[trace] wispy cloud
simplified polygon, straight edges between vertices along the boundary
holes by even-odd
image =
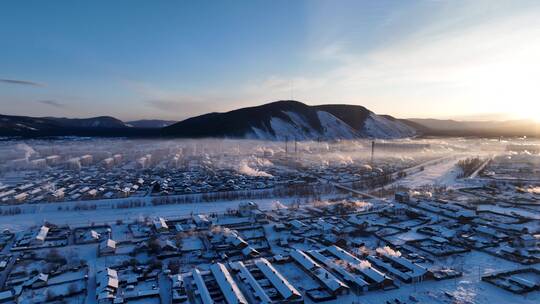
[[[150,107],[162,113],[167,113],[167,117],[171,117],[175,119],[182,119],[196,115],[205,113],[210,112],[215,110],[216,103],[211,100],[207,100],[203,98],[195,97],[179,97],[181,98],[161,99],[153,99],[145,101],[146,106]]]
[[[369,31],[359,31],[355,16],[343,15],[343,10],[338,11],[334,17],[328,19],[326,7],[321,8],[319,17],[313,19],[309,42],[304,49],[310,68],[257,75],[235,85],[209,86],[202,90],[186,87],[164,88],[161,84],[129,83],[131,89],[141,96],[146,106],[157,110],[160,115],[177,113],[183,117],[213,111],[220,111],[282,99],[296,99],[310,104],[333,103],[361,104],[377,112],[404,117],[445,117],[462,115],[466,113],[490,114],[489,112],[517,114],[535,109],[540,116],[540,109],[536,104],[540,96],[535,80],[540,77],[540,72],[534,68],[540,64],[540,32],[539,5],[525,8],[506,9],[510,2],[496,5],[488,1],[472,2],[465,1],[464,5],[439,2],[417,5],[368,20],[364,22]],[[374,13],[379,13],[385,8],[374,5]],[[339,21],[349,18],[341,26]],[[486,6],[493,7],[486,13]],[[356,14],[356,10],[346,10]]]
[[[55,100],[39,100],[36,102],[50,106],[56,107],[59,108],[65,108],[67,105],[63,103],[61,103]]]
[[[145,102],[147,106],[149,106],[161,111],[171,111],[181,110],[182,106],[182,103],[177,101],[169,100],[162,100],[156,99],[154,100],[148,100]]]
[[[0,79],[0,83],[10,84],[19,85],[33,86],[42,87],[46,85],[44,84],[32,81],[25,80],[7,79]]]
[[[520,11],[510,15],[497,18],[479,20],[471,24],[431,20],[420,30],[368,50],[359,50],[345,47],[341,40],[316,47],[310,58],[315,62],[334,62],[327,69],[314,73],[302,73],[295,75],[275,75],[251,85],[248,91],[271,96],[293,95],[295,99],[311,103],[341,102],[362,104],[377,112],[393,114],[398,116],[419,115],[427,116],[456,115],[463,113],[483,113],[487,111],[523,113],[524,109],[538,108],[535,104],[539,96],[534,79],[538,79],[540,72],[533,68],[540,63],[540,23],[537,9],[531,12]],[[448,15],[446,20],[453,20],[461,16]],[[537,109],[534,114],[540,114]]]
[[[163,88],[158,85],[142,82],[130,80],[125,80],[124,83],[138,95],[142,97],[142,102],[144,106],[153,110],[162,118],[177,120],[210,112],[230,110],[232,106],[238,100],[221,90],[214,92],[207,91],[203,93],[197,92],[189,92],[176,88]]]

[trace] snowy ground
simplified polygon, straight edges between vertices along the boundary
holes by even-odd
[[[215,202],[165,205],[149,205],[144,207],[124,209],[106,208],[105,207],[94,210],[65,211],[58,211],[57,208],[49,206],[51,204],[44,204],[41,208],[37,207],[30,212],[14,215],[8,215],[0,216],[0,230],[9,229],[12,231],[21,231],[28,227],[41,224],[47,221],[60,225],[67,224],[71,226],[84,226],[92,223],[99,224],[113,224],[119,219],[123,220],[124,222],[141,218],[160,216],[168,219],[185,217],[194,214],[222,213],[229,209],[237,209],[239,204],[247,200],[238,200],[236,201],[219,201]],[[255,202],[261,210],[270,210],[276,207],[280,203],[286,205],[296,200],[297,198],[276,198],[270,199],[248,200]]]
[[[457,177],[461,170],[456,165],[460,158],[451,158],[447,158],[436,164],[425,166],[423,171],[419,171],[415,173],[411,173],[406,177],[392,184],[392,186],[402,186],[410,188],[417,188],[426,185],[437,185],[441,186],[444,185],[450,188],[457,188],[469,186],[470,180],[466,180],[458,179]]]

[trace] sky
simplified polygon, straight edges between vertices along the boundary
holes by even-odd
[[[0,0],[0,113],[14,115],[77,117],[108,115],[127,120],[144,118],[178,120],[209,112],[221,112],[278,100],[293,99],[309,104],[345,103],[362,105],[375,112],[403,118],[447,118],[477,120],[525,118],[540,119],[540,11],[540,1],[511,0],[395,1],[298,0],[146,1],[139,0],[91,1],[67,0],[46,1]]]

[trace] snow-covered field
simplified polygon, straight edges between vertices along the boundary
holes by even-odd
[[[138,208],[120,209],[110,209],[106,210],[102,209],[93,210],[71,211],[59,211],[47,210],[40,212],[0,217],[0,229],[8,229],[18,231],[30,226],[41,224],[46,221],[50,221],[60,225],[65,224],[74,226],[85,225],[92,223],[100,224],[105,223],[113,223],[119,219],[126,221],[140,218],[157,216],[168,217],[180,217],[201,213],[221,213],[225,211],[229,208],[237,208],[239,201],[226,201],[224,202],[200,203],[176,205],[170,205],[150,206]],[[274,200],[261,200],[257,202],[262,209],[269,209],[272,207]]]
[[[440,186],[444,185],[450,188],[457,188],[467,186],[470,181],[465,180],[461,180],[457,178],[461,170],[456,165],[459,159],[457,158],[448,158],[436,164],[425,166],[423,171],[409,174],[408,176],[396,182],[393,184],[410,188],[416,188],[427,185],[436,185]]]
[[[158,206],[150,205],[144,207],[120,209],[108,207],[104,206],[95,210],[63,211],[58,211],[56,207],[51,204],[44,204],[41,206],[34,205],[32,212],[13,215],[8,215],[0,216],[0,230],[9,229],[13,231],[19,231],[31,226],[39,225],[47,221],[53,222],[60,225],[67,224],[73,226],[78,226],[87,225],[93,223],[97,224],[114,223],[118,220],[131,221],[146,217],[153,217],[160,216],[168,219],[185,217],[194,214],[224,213],[229,209],[237,209],[239,204],[246,200],[237,200],[235,201],[227,201],[205,202],[185,204],[157,205]],[[281,208],[296,200],[296,198],[276,198],[270,199],[248,200],[255,202],[261,210],[271,210],[277,207]],[[106,203],[106,200],[102,200],[101,203]],[[69,203],[61,203],[62,205],[69,204]]]

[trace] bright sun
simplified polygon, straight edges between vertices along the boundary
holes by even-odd
[[[540,100],[537,102],[520,102],[522,103],[517,102],[513,104],[509,102],[508,106],[510,107],[509,113],[515,112],[515,118],[520,119],[524,119],[533,120],[540,123]]]
[[[483,101],[479,103],[485,112],[498,113],[504,113],[510,119],[525,119],[540,122],[540,93],[534,80],[538,75],[529,73],[529,70],[517,68],[520,65],[517,65],[507,69],[501,68],[486,69],[482,75],[477,75],[479,80],[474,83],[474,87],[477,91],[479,99]]]

